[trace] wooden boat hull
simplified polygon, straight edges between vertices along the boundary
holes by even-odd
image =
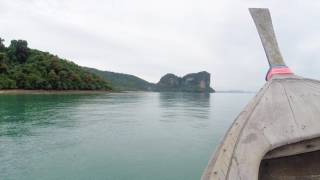
[[[216,152],[210,161],[207,168],[202,177],[202,180],[273,180],[320,179],[320,81],[305,78],[293,75],[291,71],[285,64],[280,53],[273,29],[270,13],[267,9],[249,9],[254,20],[269,62],[270,68],[266,78],[267,82],[236,119],[228,131]]]
[[[207,169],[203,175],[202,180],[228,179],[233,180],[241,179],[244,180],[255,180],[259,178],[259,169],[261,161],[265,162],[269,162],[268,160],[264,161],[263,159],[268,157],[268,152],[280,147],[284,147],[293,144],[320,137],[320,82],[315,80],[307,79],[292,75],[288,76],[274,76],[271,81],[268,81],[255,97],[240,114],[228,131],[216,153],[209,163]],[[271,162],[276,158],[301,154],[306,152],[319,150],[319,143],[296,152],[297,147],[291,147],[289,151],[273,157],[270,154]],[[320,168],[320,161],[315,162]],[[320,175],[315,172],[312,176]]]

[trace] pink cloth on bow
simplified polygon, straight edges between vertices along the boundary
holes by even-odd
[[[287,67],[274,67],[268,72],[267,76],[267,80],[270,80],[271,79],[273,75],[280,74],[293,74],[291,70]]]

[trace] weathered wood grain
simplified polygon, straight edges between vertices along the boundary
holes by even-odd
[[[319,164],[320,160],[320,151],[314,151],[312,152],[306,153],[290,156],[278,158],[263,160],[260,167],[259,176],[259,180],[320,180],[320,168]]]
[[[315,89],[320,89],[320,82],[302,78],[293,75],[287,76],[281,76],[274,76],[248,105],[235,121],[230,129],[215,154],[202,177],[202,180],[226,180],[257,180],[258,176],[260,163],[267,153],[272,150],[279,147],[315,138],[320,136],[320,91]],[[310,149],[294,149],[280,156],[284,156],[313,151]],[[291,151],[299,151],[294,153]]]
[[[313,159],[306,156],[300,155],[309,152],[320,150],[320,81],[304,78],[290,74],[274,74],[240,114],[227,132],[222,141],[208,165],[201,179],[204,180],[257,180],[259,177],[259,170],[260,164],[263,159],[284,157],[288,156],[288,159],[292,156],[299,157],[306,157],[305,162],[309,162]],[[276,41],[269,11],[266,9],[250,9],[266,53],[271,68],[274,66],[285,66]],[[319,178],[320,174],[304,173],[313,175],[308,178]],[[288,164],[291,160],[285,160],[284,164]],[[268,168],[274,171],[276,168]],[[319,167],[316,172],[320,172]],[[312,143],[312,148],[309,147]]]
[[[262,43],[270,66],[280,66],[285,65],[281,54],[278,45],[274,31],[270,14],[268,10],[267,9],[255,8],[250,8],[249,10],[252,16],[257,28]]]
[[[301,154],[309,152],[318,151],[320,150],[320,137],[312,139],[303,141],[297,143],[289,144],[288,145],[277,148],[270,151],[264,156],[264,160],[268,159],[272,159],[290,156]]]

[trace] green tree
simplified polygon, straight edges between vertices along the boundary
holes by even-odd
[[[26,77],[26,87],[24,88],[29,89],[42,89],[42,86],[44,82],[44,80],[40,77],[35,74],[31,73],[33,74],[31,74],[27,76]]]
[[[23,40],[12,40],[10,45],[8,49],[8,53],[10,60],[12,60],[21,63],[25,63],[28,57],[29,51],[28,45],[27,41]]]
[[[0,37],[0,52],[6,51],[5,50],[5,45],[3,43],[4,41],[5,40]]]
[[[5,54],[4,53],[0,53],[0,74],[5,73],[8,71],[8,67],[6,63],[7,63],[7,58]]]
[[[26,76],[23,72],[19,71],[13,71],[12,73],[12,77],[16,80],[16,84],[18,88],[20,88],[24,89],[26,86]]]
[[[16,88],[16,82],[13,80],[5,76],[1,75],[0,76],[0,89],[12,89]]]
[[[38,50],[28,48],[28,42],[21,40],[13,40],[8,48],[5,48],[5,51],[0,52],[0,89],[8,89],[12,88],[27,89],[37,89],[70,90],[83,90],[88,89],[110,90],[111,88],[108,83],[97,76],[90,73],[81,67],[74,63],[60,58],[47,52],[42,52]]]

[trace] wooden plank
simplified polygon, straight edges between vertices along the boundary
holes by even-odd
[[[320,138],[316,138],[308,140],[307,140],[296,143],[291,144],[274,149],[270,151],[265,155],[263,159],[272,159],[295,155],[310,152],[316,151],[320,150]]]
[[[249,10],[255,23],[257,29],[267,57],[270,66],[280,66],[285,65],[281,54],[278,45],[274,31],[270,14],[268,10],[267,9],[259,8],[250,8]]]

